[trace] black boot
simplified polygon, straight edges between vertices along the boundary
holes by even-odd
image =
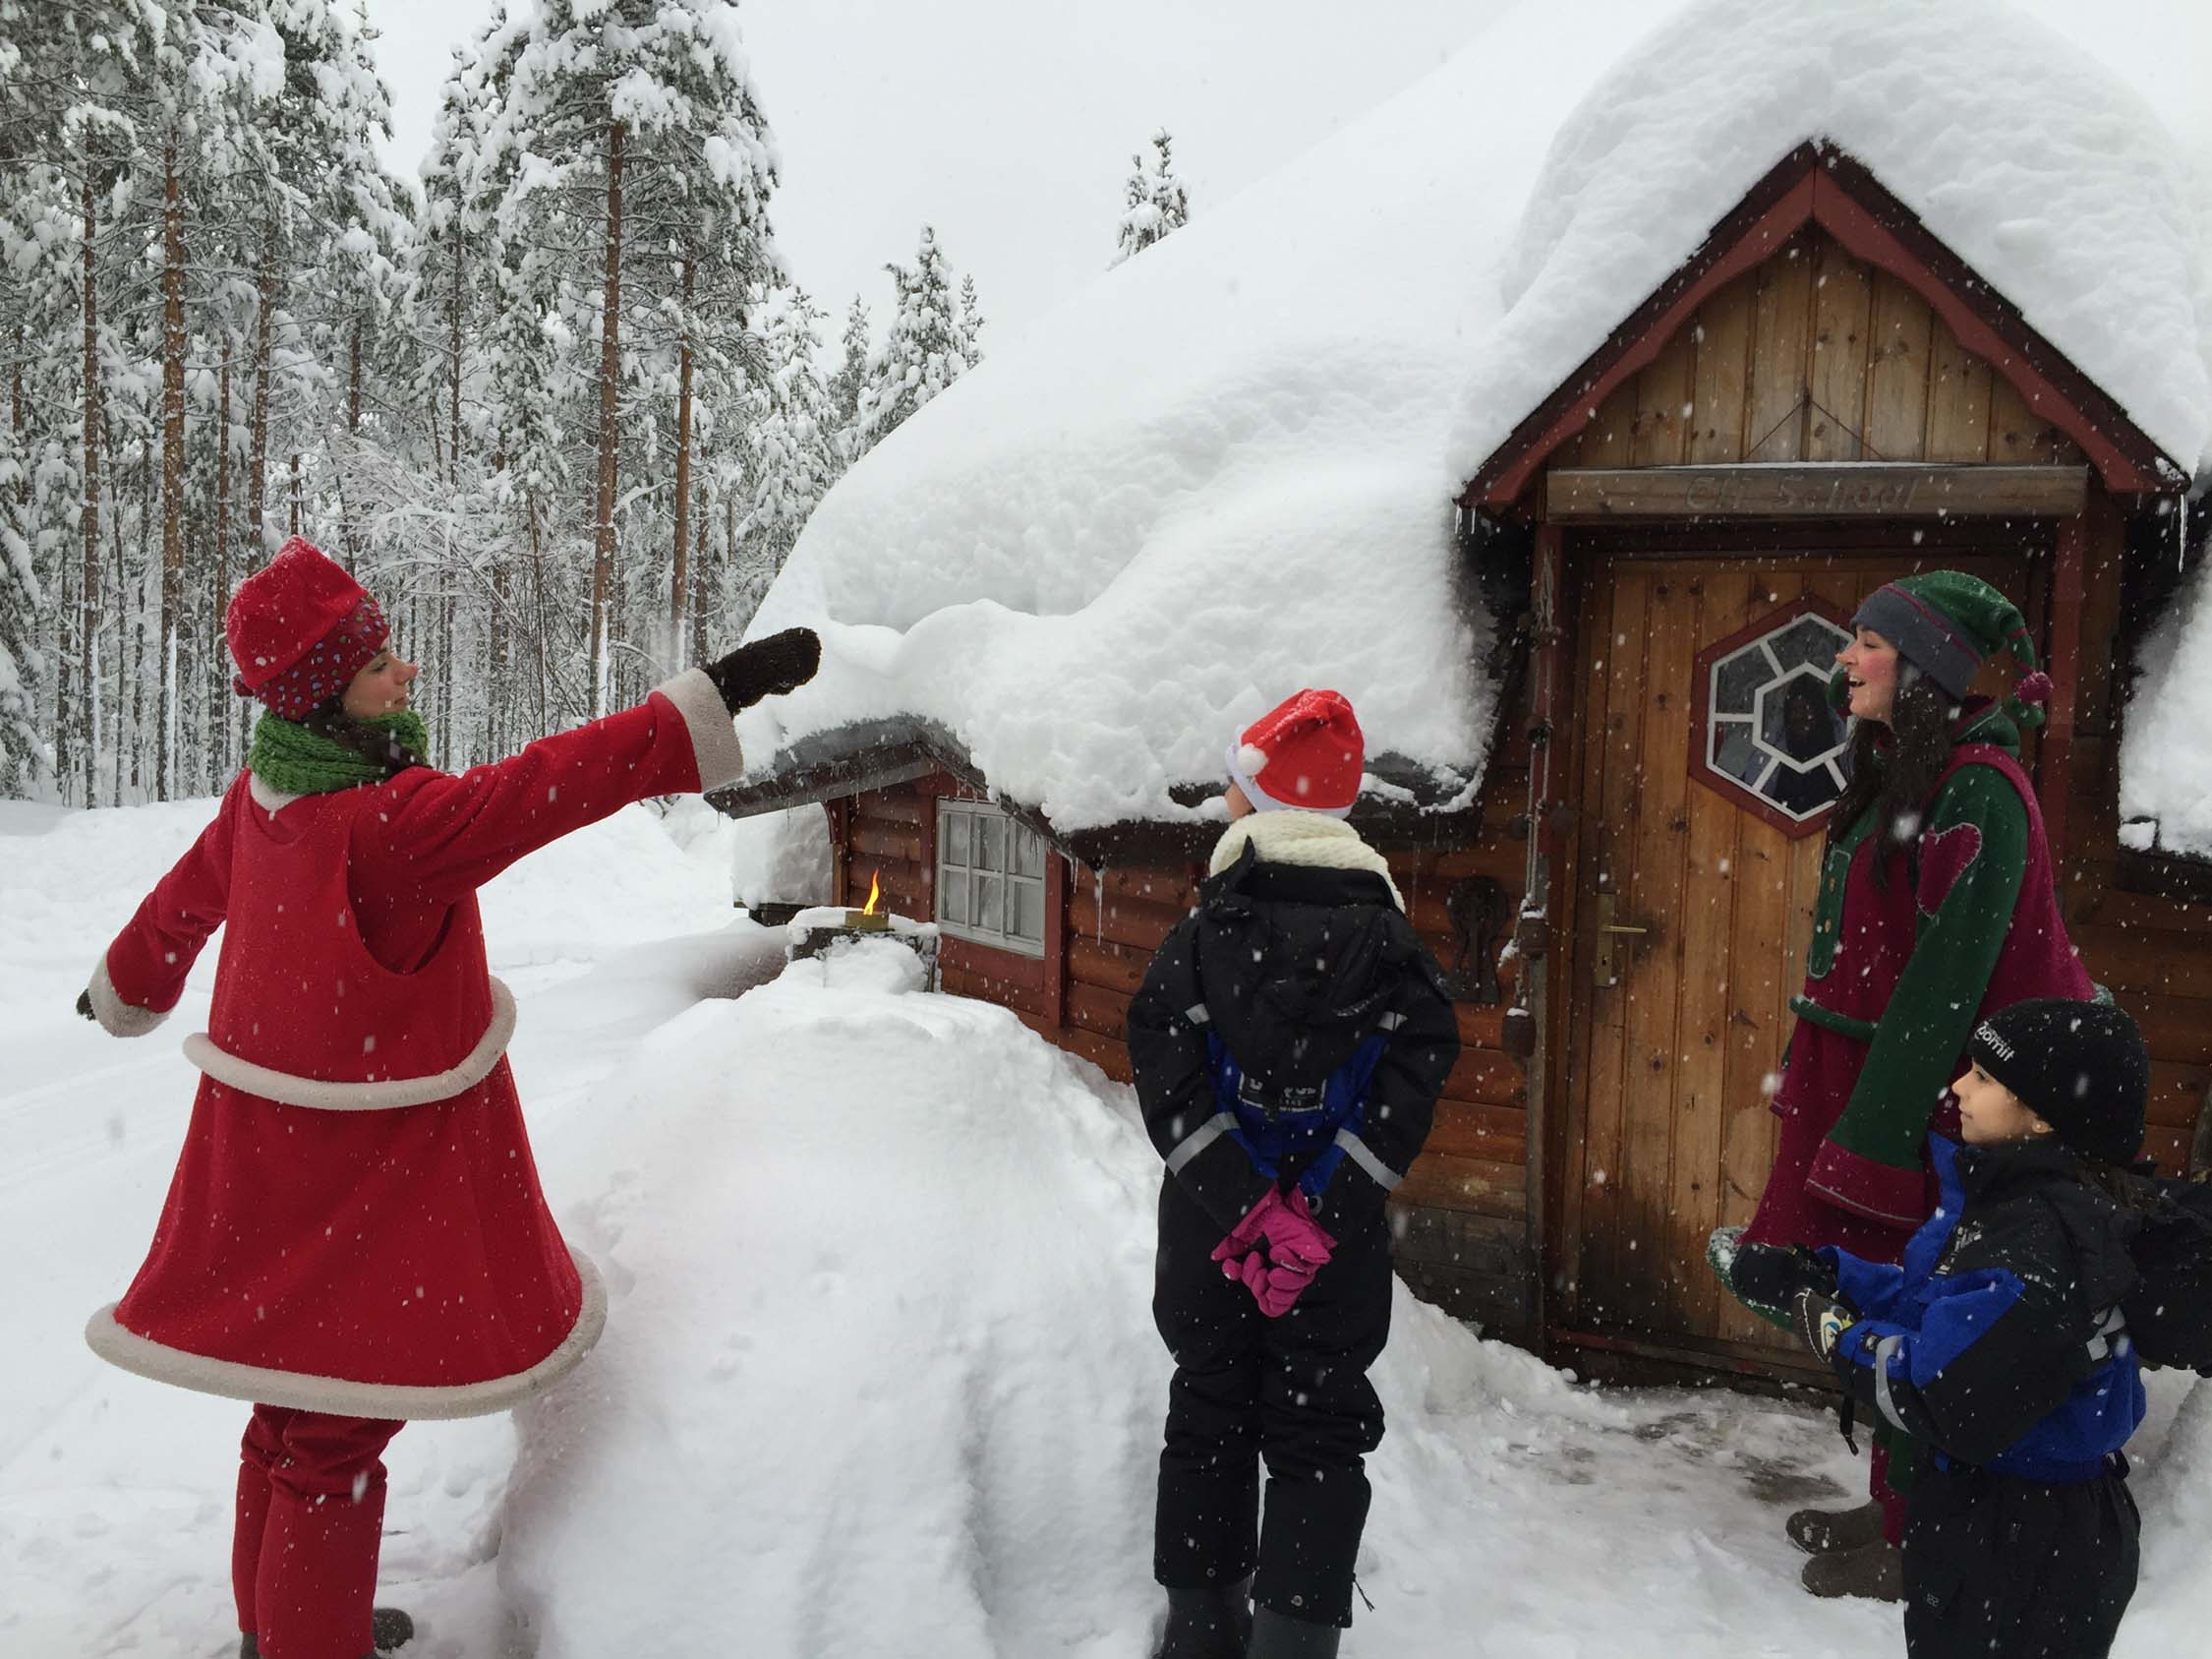
[[[1336,1659],[1342,1631],[1336,1627],[1290,1619],[1267,1608],[1258,1608],[1253,1616],[1251,1640],[1245,1652],[1248,1659]]]
[[[1825,1598],[1860,1597],[1885,1602],[1897,1602],[1902,1596],[1901,1559],[1899,1550],[1879,1536],[1872,1542],[1853,1549],[1813,1556],[1801,1570],[1801,1583],[1813,1595]]]
[[[1821,1555],[1858,1549],[1883,1537],[1884,1510],[1879,1502],[1870,1500],[1864,1504],[1847,1510],[1804,1509],[1791,1513],[1785,1521],[1785,1532],[1792,1543],[1808,1554]]]
[[[415,1634],[412,1617],[402,1609],[388,1607],[373,1609],[372,1622],[373,1654],[365,1659],[379,1659],[404,1645]]]
[[[1252,1579],[1250,1575],[1230,1586],[1168,1587],[1167,1592],[1169,1611],[1161,1644],[1154,1659],[1245,1659],[1253,1620],[1250,1595]]]

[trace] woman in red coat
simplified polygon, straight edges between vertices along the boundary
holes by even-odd
[[[145,1035],[165,1019],[207,937],[225,925],[207,1031],[185,1040],[202,1077],[185,1145],[148,1255],[122,1300],[92,1316],[87,1335],[96,1353],[141,1376],[257,1403],[243,1443],[232,1565],[243,1653],[272,1659],[359,1659],[406,1640],[405,1615],[372,1608],[384,1489],[380,1451],[405,1420],[495,1413],[536,1395],[576,1365],[600,1336],[607,1303],[593,1268],[564,1244],[541,1193],[505,1050],[515,1002],[488,971],[475,891],[519,858],[638,799],[716,788],[742,772],[733,710],[810,679],[820,652],[813,634],[794,629],[674,678],[641,704],[455,777],[424,765],[425,732],[409,701],[418,671],[386,648],[388,629],[375,601],[320,552],[296,537],[233,598],[225,622],[240,690],[264,704],[248,761],[205,832],[145,901],[98,965],[79,1008],[117,1036]]]

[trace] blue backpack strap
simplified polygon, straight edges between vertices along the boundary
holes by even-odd
[[[1386,1035],[1378,1031],[1363,1040],[1352,1056],[1329,1077],[1324,1086],[1325,1118],[1329,1139],[1300,1175],[1299,1186],[1310,1200],[1319,1200],[1364,1127],[1365,1109],[1373,1075],[1387,1042]]]

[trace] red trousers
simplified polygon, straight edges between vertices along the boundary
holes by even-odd
[[[257,1404],[243,1440],[236,1503],[233,1579],[240,1630],[255,1634],[262,1659],[362,1659],[373,1652],[371,1626],[385,1490],[381,1452],[403,1424],[397,1421],[361,1419]]]

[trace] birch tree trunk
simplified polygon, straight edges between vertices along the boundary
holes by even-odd
[[[162,550],[159,604],[154,784],[156,799],[169,800],[176,771],[181,688],[178,682],[184,616],[185,422],[184,231],[182,195],[174,131],[164,147],[164,181],[162,301],[163,332],[161,487]]]
[[[611,676],[609,615],[615,547],[614,515],[617,473],[622,211],[622,176],[625,131],[618,119],[609,127],[608,188],[599,416],[595,540],[590,622],[591,683],[589,715],[596,720],[607,711]]]
[[[671,656],[680,656],[685,634],[685,610],[690,591],[688,556],[690,523],[694,364],[691,332],[695,257],[688,244],[683,259],[681,282],[682,330],[679,349],[677,433],[672,565],[670,584],[669,649]]]
[[[81,513],[84,553],[79,618],[82,674],[85,684],[80,733],[84,758],[84,804],[93,806],[100,733],[97,640],[100,548],[100,458],[103,428],[97,343],[97,291],[94,242],[97,228],[97,207],[91,156],[87,150],[83,195],[83,308],[84,375],[81,481],[83,490]]]
[[[249,563],[256,566],[270,553],[264,529],[273,308],[276,292],[274,222],[264,223],[264,244],[259,276],[255,357],[255,409],[250,441],[248,492],[248,520],[253,542]]]

